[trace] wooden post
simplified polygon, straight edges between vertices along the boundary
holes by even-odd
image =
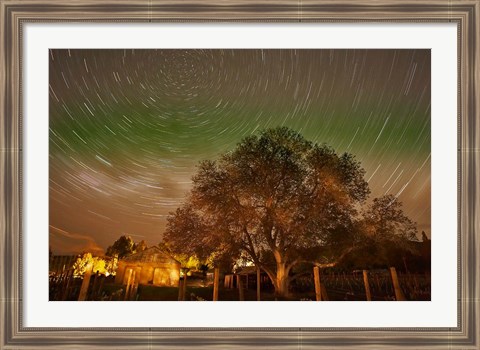
[[[181,278],[179,279],[178,292],[178,301],[182,301],[183,299],[183,279]]]
[[[62,298],[63,301],[67,300],[71,287],[71,283],[73,279],[73,270],[69,270],[69,272],[67,276],[67,280],[65,286],[64,284],[64,288]]]
[[[130,300],[132,300],[136,301],[137,299],[138,284],[138,280],[133,286],[132,291],[131,289],[131,293]]]
[[[241,275],[237,275],[237,282],[239,293],[239,299],[240,301],[244,301],[244,292],[243,283],[241,277],[242,277]]]
[[[187,274],[185,271],[184,278],[182,288],[182,300],[185,301],[186,299],[186,295],[187,279]]]
[[[85,301],[87,296],[89,285],[91,276],[92,268],[93,270],[93,265],[88,265],[86,269],[86,271],[84,275],[80,291],[78,301]]]
[[[321,290],[322,300],[325,301],[329,301],[329,299],[326,289],[325,284],[321,283]]]
[[[213,297],[213,301],[218,301],[218,296],[219,278],[219,268],[215,268],[214,271],[214,280]]]
[[[322,301],[322,295],[321,290],[320,277],[319,268],[320,267],[316,266],[314,268],[314,279],[315,289],[316,301]]]
[[[61,269],[62,273],[65,271],[66,267],[67,256],[63,256],[62,258],[62,262],[61,263],[62,267]]]
[[[124,300],[128,300],[128,298],[130,290],[131,282],[133,271],[131,268],[128,271],[128,275],[126,287],[124,298]]]
[[[227,288],[231,288],[231,283],[232,275],[225,275],[225,280],[224,287]]]
[[[256,273],[257,279],[257,301],[260,301],[261,299],[261,277],[260,268],[257,267]]]
[[[102,297],[102,292],[106,276],[102,276],[100,280],[100,283],[98,288],[97,295],[98,296]]]
[[[227,288],[231,289],[235,286],[232,285],[234,284],[233,281],[234,275],[228,274],[229,275],[225,275],[224,282],[224,287]]]
[[[225,275],[224,280],[224,288],[229,288],[229,285],[230,275]]]
[[[397,301],[405,301],[406,299],[400,286],[398,279],[397,273],[395,267],[390,267],[390,269],[393,285],[395,293],[395,297]]]
[[[131,283],[128,298],[128,300],[134,300],[135,298],[137,288],[138,284],[136,273],[136,271],[133,271]]]
[[[130,300],[131,293],[133,286],[133,282],[135,275],[135,271],[132,270],[132,271],[129,277],[130,277],[127,283],[127,287],[125,297],[124,299],[128,301],[129,300]]]
[[[366,297],[367,301],[371,301],[371,294],[368,277],[368,272],[367,270],[363,270],[363,278],[365,287]]]
[[[97,295],[98,281],[99,277],[99,273],[100,272],[96,271],[93,283],[91,295],[92,300],[96,300]]]
[[[141,272],[138,273],[138,275],[137,275],[137,271],[135,271],[134,274],[133,284],[133,288],[131,292],[131,299],[134,300],[135,300],[137,291]]]

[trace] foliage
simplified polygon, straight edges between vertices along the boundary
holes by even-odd
[[[393,248],[402,251],[414,252],[411,242],[417,240],[416,236],[417,234],[416,224],[409,219],[404,213],[402,209],[402,204],[394,195],[387,195],[380,198],[375,198],[363,214],[363,218],[360,224],[363,236],[362,239],[363,246],[371,246],[379,256],[389,255],[388,250],[393,251]]]
[[[135,244],[134,245],[134,252],[140,252],[146,250],[147,248],[146,242],[143,240],[142,239],[139,243]]]
[[[208,267],[205,262],[205,259],[202,260],[197,257],[197,255],[190,255],[182,253],[178,253],[174,252],[168,242],[163,241],[158,244],[159,248],[171,255],[175,259],[180,262],[183,269],[190,270],[198,270],[203,271],[206,265],[208,271]]]
[[[111,275],[115,276],[116,275],[116,271],[118,267],[118,258],[116,257],[112,257],[114,258],[109,258],[105,259],[105,271],[106,271],[105,275]]]
[[[348,263],[354,266],[361,267],[379,267],[399,265],[399,261],[408,256],[420,254],[413,242],[417,240],[417,233],[416,224],[409,219],[404,213],[402,209],[402,204],[394,195],[386,195],[382,197],[373,199],[372,203],[364,210],[361,220],[357,223],[361,235],[356,248],[348,258]]]
[[[195,270],[199,267],[200,263],[199,259],[195,256],[189,256],[186,254],[176,254],[178,255],[174,255],[174,258],[181,263],[182,268],[186,269],[187,270]]]
[[[134,242],[130,236],[127,236],[123,235],[113,243],[113,245],[108,247],[106,253],[106,255],[112,257],[116,256],[120,259],[124,257],[135,253],[136,251],[136,246]]]
[[[83,276],[88,269],[93,273],[97,273],[102,274],[107,276],[111,275],[115,275],[118,267],[118,258],[108,258],[95,257],[90,253],[84,253],[81,257],[77,258],[77,259],[73,266],[75,276]]]
[[[101,274],[107,274],[106,263],[104,259],[97,257],[93,257],[91,253],[86,253],[79,257],[76,261],[73,266],[74,272],[74,276],[83,276],[89,269],[93,273],[97,272]]]
[[[366,236],[376,242],[383,242],[388,241],[402,245],[406,242],[416,239],[417,229],[416,224],[409,219],[403,212],[401,203],[394,195],[387,195],[380,198],[375,198],[372,203],[365,212],[363,216],[363,229]]]

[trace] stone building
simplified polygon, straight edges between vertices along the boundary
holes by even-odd
[[[134,278],[136,283],[144,285],[169,286],[174,287],[178,286],[180,275],[180,263],[167,253],[160,249],[159,247],[153,246],[142,251],[119,260],[115,280],[116,283],[128,284],[128,279]]]

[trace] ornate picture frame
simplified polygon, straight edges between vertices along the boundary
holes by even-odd
[[[2,194],[0,198],[0,248],[2,260],[0,267],[0,349],[50,348],[114,348],[127,347],[132,349],[155,348],[182,348],[193,347],[199,349],[226,348],[294,348],[309,349],[354,348],[374,346],[378,348],[445,349],[478,349],[480,345],[479,317],[480,285],[478,249],[479,231],[478,207],[480,198],[478,191],[479,173],[479,93],[480,71],[479,26],[480,0],[457,0],[382,1],[354,0],[342,2],[284,0],[257,2],[243,0],[227,3],[219,0],[167,1],[141,1],[125,0],[112,2],[89,0],[68,1],[64,0],[0,0],[1,36],[0,133],[0,181]],[[230,328],[121,328],[33,328],[24,326],[22,217],[23,199],[23,93],[22,84],[23,32],[25,24],[34,23],[74,22],[97,23],[120,22],[177,22],[186,23],[209,22],[232,22],[263,23],[267,22],[306,23],[455,23],[458,31],[458,117],[458,234],[458,274],[457,327],[439,328]]]

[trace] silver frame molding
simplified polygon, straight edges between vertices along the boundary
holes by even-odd
[[[193,347],[197,349],[241,349],[245,348],[312,349],[340,348],[345,349],[480,349],[480,274],[479,248],[480,236],[480,197],[479,193],[480,147],[479,131],[480,79],[480,0],[285,0],[235,1],[213,0],[115,0],[0,0],[0,258],[0,349],[64,349],[68,348],[131,349],[169,349]],[[22,64],[22,31],[26,23],[69,22],[206,22],[347,22],[456,23],[458,30],[458,232],[458,325],[452,328],[213,328],[28,328],[23,325],[22,246]]]

